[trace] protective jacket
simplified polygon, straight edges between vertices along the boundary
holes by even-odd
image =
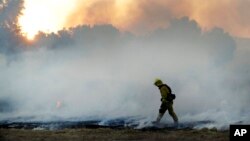
[[[169,86],[165,84],[162,84],[158,86],[159,90],[160,90],[161,96],[162,97],[161,100],[163,102],[167,102],[167,97],[170,93],[171,95],[171,90]]]

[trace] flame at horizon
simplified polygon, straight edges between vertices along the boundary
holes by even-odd
[[[186,16],[196,21],[200,25],[203,30],[209,30],[215,27],[222,28],[233,36],[242,37],[250,37],[250,15],[247,8],[250,6],[250,1],[238,0],[225,0],[219,1],[213,0],[209,1],[197,0],[181,0],[177,1],[171,0],[140,0],[136,1],[128,0],[65,0],[63,3],[58,0],[45,0],[41,1],[35,0],[25,0],[25,8],[22,15],[19,19],[19,24],[21,25],[22,31],[30,39],[34,38],[38,31],[42,31],[47,33],[56,32],[64,28],[68,28],[80,25],[110,24],[122,31],[128,31],[137,34],[143,34],[148,33],[159,28],[164,28],[168,27],[170,21],[174,18],[180,18]]]
[[[26,35],[28,39],[33,39],[36,34],[40,31],[48,33],[52,32],[56,32],[64,28],[65,17],[73,10],[76,0],[64,0],[64,2],[60,2],[60,0],[42,0],[44,1],[36,0],[25,0],[24,6],[25,8],[23,11],[23,15],[19,17],[19,23],[21,27],[22,32]]]

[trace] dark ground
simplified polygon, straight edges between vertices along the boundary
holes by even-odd
[[[204,129],[200,130],[186,129],[173,129],[145,130],[139,130],[126,128],[122,129],[102,128],[95,128],[97,129],[88,128],[66,129],[50,131],[51,130],[43,130],[21,129],[5,129],[1,128],[0,131],[0,141],[81,141],[85,140],[90,141],[155,141],[197,141],[229,141],[229,131],[221,131]]]
[[[13,120],[0,121],[0,141],[86,141],[136,141],[176,141],[229,141],[229,132],[227,129],[222,131],[218,131],[217,129],[206,129],[206,128],[199,130],[194,129],[196,125],[204,125],[209,124],[214,122],[208,121],[186,122],[179,124],[178,128],[174,128],[172,124],[162,123],[158,125],[148,125],[147,124],[151,122],[145,122],[146,126],[139,129],[136,128],[139,124],[138,120],[131,118],[122,118],[120,119],[113,119],[105,122],[105,124],[99,120],[81,121],[65,121],[43,122],[13,122]]]

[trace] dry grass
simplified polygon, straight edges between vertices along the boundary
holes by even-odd
[[[166,129],[154,131],[145,131],[130,129],[111,129],[107,128],[91,129],[82,128],[80,129],[67,129],[55,131],[50,131],[46,130],[38,131],[23,129],[0,129],[0,141],[86,141],[84,140],[91,141],[155,141],[196,141],[229,141],[229,131],[221,132],[214,130],[206,130],[208,129],[200,130],[168,130]]]

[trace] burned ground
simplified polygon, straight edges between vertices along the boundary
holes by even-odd
[[[19,129],[0,129],[0,140],[3,141],[52,141],[56,140],[67,141],[79,141],[86,140],[97,141],[101,140],[114,141],[125,141],[130,140],[135,141],[149,141],[154,140],[161,141],[165,140],[180,141],[212,141],[210,140],[217,141],[229,141],[229,132],[227,131],[207,130],[209,129],[195,130],[190,129],[170,130],[166,129],[156,130],[146,130],[126,129],[122,129],[100,128],[95,129],[85,128],[80,128],[78,129],[66,129],[53,131],[45,130],[41,130]]]
[[[170,124],[163,123],[159,125],[150,125],[140,128],[139,128],[135,121],[131,119],[129,121],[126,117],[126,120],[122,119],[118,119],[107,121],[104,123],[100,121],[67,121],[45,122],[18,122],[2,121],[0,125],[0,140],[3,141],[52,141],[56,140],[65,141],[77,141],[88,140],[95,141],[99,140],[116,141],[125,141],[129,140],[136,141],[149,141],[154,140],[161,141],[165,140],[180,141],[200,141],[198,140],[207,141],[213,140],[218,141],[225,141],[229,140],[229,134],[228,130],[218,130],[215,128],[210,129],[206,128],[199,129],[194,129],[195,126],[205,124],[211,124],[211,121],[205,121],[185,123],[181,123],[177,129]]]

